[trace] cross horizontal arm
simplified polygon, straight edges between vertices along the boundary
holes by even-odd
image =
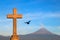
[[[13,18],[13,16],[14,15],[11,14],[7,15],[7,18]]]
[[[18,14],[17,17],[18,18],[22,18],[22,14]]]

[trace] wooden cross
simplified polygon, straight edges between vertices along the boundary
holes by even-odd
[[[17,26],[16,22],[17,20],[15,19],[20,18],[22,18],[22,14],[17,14],[17,11],[15,7],[13,10],[13,14],[9,14],[8,13],[7,18],[12,18],[13,20],[13,35],[17,35]]]

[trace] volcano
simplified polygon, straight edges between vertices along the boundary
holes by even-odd
[[[31,34],[36,34],[47,35],[52,35],[54,33],[52,33],[45,28],[41,28],[41,29]]]
[[[49,31],[45,28],[40,28],[39,30],[33,33],[27,35],[21,36],[21,40],[60,40],[60,36],[52,33],[52,32]]]

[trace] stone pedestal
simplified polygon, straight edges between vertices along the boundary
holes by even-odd
[[[19,40],[19,39],[18,35],[12,35],[10,39],[11,40]]]

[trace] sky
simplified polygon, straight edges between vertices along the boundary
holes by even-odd
[[[22,19],[17,19],[17,31],[18,35],[24,35],[32,33],[37,31],[40,30],[40,29],[42,26],[51,32],[55,34],[60,35],[60,0],[0,0],[0,35],[7,36],[8,36],[12,35],[13,25],[13,19],[8,19],[7,16],[9,14],[13,14],[13,8],[16,8],[17,9],[17,13],[20,14],[24,15],[23,16]],[[29,21],[30,19],[31,21],[32,22],[28,25],[23,22]]]

